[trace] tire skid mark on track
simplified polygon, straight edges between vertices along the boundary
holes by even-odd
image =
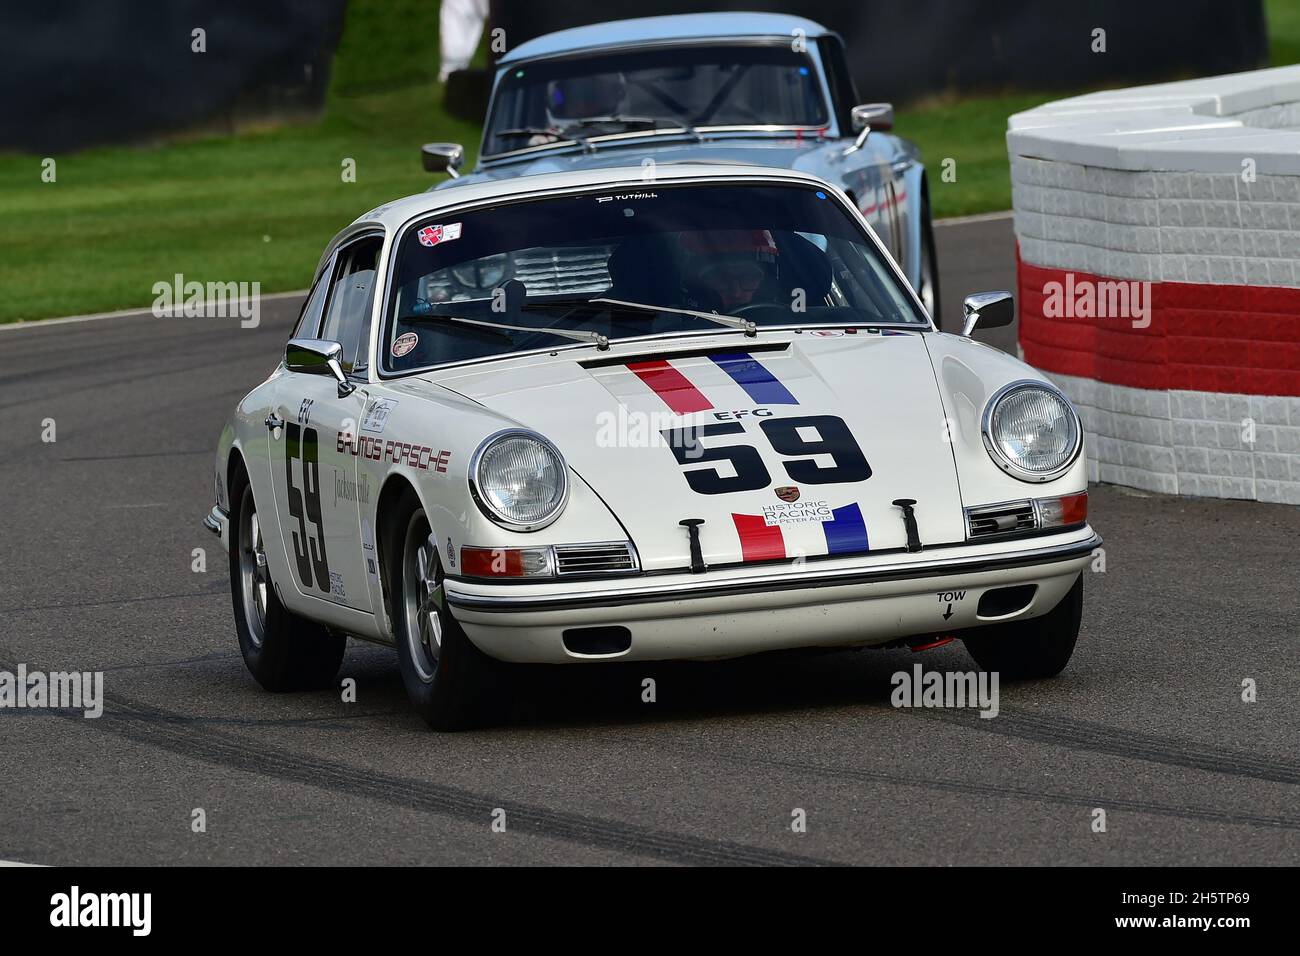
[[[984,719],[972,712],[928,710],[916,711],[916,716],[991,733],[1060,746],[1073,750],[1083,750],[1139,760],[1291,785],[1300,784],[1300,763],[1208,746],[1080,720],[1067,720],[1002,706],[996,719]]]
[[[103,701],[116,705],[94,721],[95,727],[120,737],[206,763],[342,793],[485,826],[495,808],[504,806],[512,831],[676,863],[699,865],[828,865],[830,861],[724,841],[658,831],[637,825],[488,797],[469,790],[406,778],[292,753],[213,730],[196,730],[187,718],[107,691]],[[82,721],[80,716],[51,711],[68,719]],[[6,651],[0,667],[10,667]]]
[[[34,605],[5,608],[0,608],[0,615],[34,611],[52,611],[116,606],[199,597],[207,597],[228,592],[228,586],[223,584],[220,588],[216,588],[200,591],[154,595],[96,601],[40,605]]]
[[[1300,818],[1250,815],[1199,807],[1187,807],[1090,794],[1037,790],[1031,788],[934,779],[859,768],[777,758],[755,757],[710,749],[708,756],[737,763],[746,763],[839,779],[849,779],[968,795],[1009,799],[1018,799],[1091,809],[1098,806],[1160,816],[1190,819],[1229,825],[1240,825],[1274,829],[1300,830]]]

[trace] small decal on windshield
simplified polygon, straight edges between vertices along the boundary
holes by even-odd
[[[420,243],[427,247],[432,247],[444,242],[456,240],[461,237],[462,223],[458,222],[453,224],[427,226],[418,231],[417,236]]]
[[[394,341],[391,348],[391,352],[394,357],[401,357],[406,355],[412,351],[417,345],[419,341],[418,335],[413,332],[407,332],[397,337]]]
[[[655,199],[659,198],[657,193],[649,192],[639,192],[626,194],[597,197],[596,201],[598,204],[617,200],[621,201],[647,199]]]

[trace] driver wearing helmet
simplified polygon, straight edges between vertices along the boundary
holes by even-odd
[[[757,301],[768,301],[778,273],[778,249],[770,230],[727,230],[684,233],[680,239],[687,304],[689,308],[730,312]]]
[[[620,113],[627,94],[625,80],[620,72],[555,79],[547,84],[547,111],[548,129],[555,130],[554,134],[536,134],[528,140],[529,146],[557,142],[566,126],[577,120],[616,116]]]

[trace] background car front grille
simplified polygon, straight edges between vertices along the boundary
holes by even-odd
[[[1036,530],[1037,524],[1033,503],[1029,501],[1021,501],[966,509],[967,522],[970,539],[1007,535]]]
[[[639,570],[639,564],[630,542],[607,542],[579,545],[560,545],[555,547],[556,573],[561,576],[568,575],[616,573],[629,573]]]

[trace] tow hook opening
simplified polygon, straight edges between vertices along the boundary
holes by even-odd
[[[595,627],[565,629],[562,634],[563,645],[569,653],[586,657],[612,656],[622,654],[631,649],[632,635],[628,628],[621,626],[599,626]]]
[[[1017,614],[1028,608],[1034,599],[1038,587],[1037,583],[989,589],[982,594],[978,602],[977,617],[981,619],[1002,618]]]

